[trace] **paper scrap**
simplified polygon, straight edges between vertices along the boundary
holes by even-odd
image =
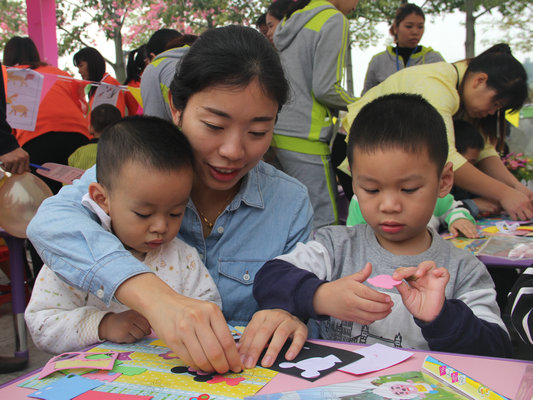
[[[395,280],[389,275],[377,275],[377,276],[367,279],[367,281],[371,284],[376,287],[388,289],[392,289],[395,286],[399,285],[402,281]]]
[[[398,349],[377,343],[354,352],[365,357],[339,369],[340,371],[352,374],[359,375],[384,369],[402,362],[411,357],[414,353]]]

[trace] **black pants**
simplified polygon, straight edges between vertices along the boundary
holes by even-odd
[[[47,162],[51,162],[64,165],[68,165],[68,157],[79,147],[89,143],[89,139],[80,133],[76,132],[48,132],[29,141],[22,146],[25,151],[29,153],[30,158],[30,162],[40,165]],[[46,178],[38,175],[50,188],[55,195],[62,188],[62,183],[57,181]]]
[[[337,168],[345,158],[347,154],[347,145],[345,141],[346,135],[339,133],[338,132],[332,145],[332,149],[331,158],[335,173],[337,177],[338,182],[342,187],[345,195],[349,202],[353,195],[352,182],[352,178],[348,175],[341,171]]]

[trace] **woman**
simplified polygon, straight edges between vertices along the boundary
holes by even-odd
[[[395,46],[387,46],[386,50],[373,56],[368,67],[363,90],[362,95],[371,88],[379,84],[392,74],[402,69],[410,66],[444,61],[443,57],[437,52],[430,47],[419,46],[419,43],[424,33],[425,27],[425,16],[421,8],[414,4],[406,3],[397,8],[394,19],[389,31],[394,38]]]
[[[183,221],[179,237],[196,248],[214,279],[222,298],[224,314],[211,303],[190,299],[175,293],[138,261],[110,234],[106,233],[81,204],[81,197],[86,193],[88,184],[96,178],[92,168],[74,185],[65,187],[59,195],[44,202],[28,230],[28,234],[55,272],[74,285],[90,291],[107,303],[115,298],[144,315],[160,338],[189,365],[207,371],[224,372],[254,366],[267,342],[272,339],[262,364],[270,366],[289,335],[294,340],[286,356],[293,359],[307,338],[307,329],[299,320],[282,311],[270,310],[258,312],[252,292],[255,273],[269,257],[289,252],[298,242],[307,240],[311,229],[312,211],[305,187],[261,160],[269,146],[277,114],[286,99],[288,87],[276,52],[260,33],[251,28],[229,26],[205,31],[184,57],[171,86],[173,117],[191,143],[195,157],[195,175],[191,196]],[[248,325],[239,344],[240,357],[225,320],[234,325]],[[79,263],[78,253],[95,261],[89,265]]]
[[[348,106],[348,113],[342,124],[348,133],[350,125],[361,108],[367,103],[380,96],[392,93],[414,93],[422,95],[439,111],[446,124],[449,148],[448,160],[453,162],[455,185],[478,195],[498,202],[511,218],[521,220],[530,220],[533,216],[533,193],[518,181],[503,164],[495,148],[500,147],[505,137],[505,110],[519,110],[527,97],[528,91],[526,70],[512,55],[509,46],[503,43],[494,46],[475,58],[450,64],[445,62],[423,65],[404,69],[392,75],[383,82],[370,90],[359,100]],[[486,146],[481,152],[475,166],[468,162],[456,149],[454,136],[453,119],[464,119],[476,125],[484,135]],[[344,171],[349,173],[344,163]]]
[[[130,51],[128,55],[128,60],[126,68],[127,75],[123,85],[127,85],[136,87],[140,87],[141,76],[143,72],[146,67],[150,62],[150,58],[147,49],[147,45],[142,45],[135,49]]]
[[[85,47],[74,54],[73,59],[74,66],[78,68],[78,71],[83,80],[98,83],[103,83],[116,86],[120,86],[120,82],[106,72],[106,64],[105,60],[101,54],[97,49],[90,47]],[[121,112],[122,116],[126,116],[126,107],[128,111],[127,115],[135,115],[139,105],[128,91],[127,94],[121,89],[114,104]],[[100,85],[91,85],[88,93],[89,103],[89,114],[93,107],[96,91]]]
[[[69,155],[78,148],[89,142],[88,124],[84,114],[86,107],[83,91],[83,86],[72,79],[69,74],[55,67],[42,62],[37,49],[31,38],[15,36],[9,40],[4,49],[3,58],[5,65],[23,69],[30,68],[36,72],[50,76],[57,76],[57,78],[40,103],[35,127],[32,131],[20,129],[14,129],[14,134],[19,144],[30,156],[30,162],[37,164],[52,162],[67,165]],[[42,178],[55,194],[63,187],[60,182],[46,178]]]
[[[142,45],[135,50],[130,51],[126,68],[127,75],[123,85],[136,88],[140,88],[141,77],[147,65],[150,65],[150,59],[146,45]],[[134,114],[143,115],[143,109],[135,99],[131,93],[127,91],[126,96],[126,101],[129,110],[136,109]]]
[[[291,13],[293,12],[298,5],[301,9],[310,1],[306,0],[304,5],[302,1],[298,2],[293,0],[274,0],[269,6],[266,13],[266,23],[267,29],[266,36],[273,45],[274,43],[273,39],[275,31],[278,25],[285,17],[289,18]]]
[[[276,151],[276,156],[284,172],[298,179],[307,186],[314,211],[314,228],[337,223],[339,218],[336,205],[337,185],[331,160],[329,144],[334,133],[334,115],[337,110],[345,108],[356,99],[342,87],[346,53],[349,40],[349,23],[346,17],[357,5],[358,0],[299,0],[289,16],[277,27],[274,37],[274,45],[278,50],[291,87],[291,101],[284,106],[279,116],[272,144]]]

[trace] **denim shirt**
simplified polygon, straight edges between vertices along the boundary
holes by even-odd
[[[196,248],[214,280],[222,297],[223,312],[228,322],[233,325],[246,325],[258,308],[252,294],[253,284],[256,272],[268,260],[291,251],[298,242],[307,242],[312,228],[312,209],[305,186],[268,164],[261,162],[243,178],[239,192],[217,219],[210,235],[204,240],[201,222],[193,203],[189,200],[179,235],[187,243]],[[89,183],[96,181],[96,168],[92,167],[72,185],[66,186],[55,196],[45,200],[28,226],[27,234],[46,264],[72,286],[92,293],[108,304],[113,300],[116,289],[126,280],[138,274],[151,272],[145,265],[133,257],[115,236],[101,227],[98,218],[81,204],[82,197],[87,192]]]

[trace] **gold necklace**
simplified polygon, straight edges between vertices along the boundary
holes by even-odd
[[[215,217],[215,222],[211,222],[200,210],[199,208],[196,208],[200,217],[201,217],[204,222],[208,227],[210,229],[212,229],[216,220],[222,211],[218,213],[216,219]]]
[[[210,230],[213,228],[217,218],[223,212],[227,206],[229,201],[233,198],[233,193],[230,192],[229,196],[225,198],[224,202],[223,203],[223,207],[218,212],[215,217],[215,220],[212,222],[203,214],[201,210],[197,207],[196,208],[200,217]]]

